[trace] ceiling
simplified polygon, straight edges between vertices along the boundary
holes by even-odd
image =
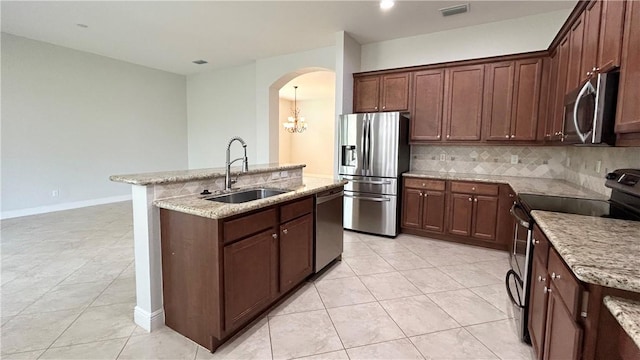
[[[575,1],[471,1],[470,13],[443,18],[437,9],[466,2],[462,1],[398,1],[393,8],[385,12],[380,10],[378,1],[3,1],[1,3],[1,27],[4,32],[179,74],[189,74],[245,64],[259,59],[334,45],[337,31],[345,30],[361,44],[370,43],[570,8],[575,5]],[[198,59],[208,60],[208,64],[196,65],[191,62]]]

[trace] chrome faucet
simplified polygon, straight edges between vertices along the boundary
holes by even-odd
[[[242,172],[247,172],[248,170],[247,146],[246,142],[242,138],[238,137],[232,137],[228,143],[226,151],[226,167],[225,186],[225,190],[230,190],[233,183],[234,183],[238,180],[231,180],[230,171],[231,165],[237,161],[242,160],[243,162]],[[244,151],[244,156],[236,159],[232,161],[230,159],[230,150],[231,146],[234,141],[238,141],[242,144]]]

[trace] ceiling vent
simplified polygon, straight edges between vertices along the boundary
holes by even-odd
[[[208,62],[204,60],[196,60],[192,62],[195,64],[200,65],[207,64]]]
[[[445,16],[445,17],[454,15],[468,12],[470,7],[469,3],[465,4],[463,4],[449,7],[438,10],[443,14],[441,15]]]

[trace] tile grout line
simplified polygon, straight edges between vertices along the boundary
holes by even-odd
[[[321,296],[319,291],[314,283],[313,285],[324,307],[324,310],[328,317],[339,340],[340,340],[343,350],[347,353],[347,357],[350,358],[346,350],[346,348],[342,339],[339,334],[339,333],[331,316],[329,313],[329,309],[327,308],[325,303]]]

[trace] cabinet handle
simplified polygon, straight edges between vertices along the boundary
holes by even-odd
[[[469,198],[468,200],[470,201],[470,202],[474,200],[470,197]]]
[[[511,198],[513,198],[515,195],[512,193],[510,193],[509,196]]]
[[[562,277],[558,274],[556,274],[554,273],[556,272],[552,273],[551,277],[554,281],[555,279],[559,279]]]
[[[472,191],[476,191],[476,187],[472,187]]]
[[[376,106],[373,108],[376,110],[378,110],[378,107]]]
[[[511,135],[510,138],[513,139],[515,138],[515,135]]]
[[[437,135],[437,139],[440,139],[441,137],[441,135]]]
[[[272,238],[275,239],[277,239],[278,236],[275,232],[273,235],[272,233]]]
[[[285,235],[288,234],[288,230],[287,229],[283,229],[283,232]]]
[[[552,291],[551,289],[545,286],[543,290],[543,293],[551,293]]]
[[[450,137],[450,135],[447,135],[446,138],[449,139]]]
[[[419,196],[422,197],[423,195],[422,191],[421,193],[420,191]]]
[[[476,202],[477,204],[478,200],[477,198],[476,198],[474,198],[474,202]]]
[[[539,282],[543,282],[546,281],[546,278],[541,277],[543,276],[538,276],[538,280]]]
[[[382,108],[383,110],[386,109],[386,106],[383,106]]]
[[[509,136],[509,135],[505,135],[505,136],[508,140]]]
[[[534,237],[532,240],[532,241],[534,245],[538,245],[540,242],[540,241],[535,239]]]
[[[422,187],[425,187],[426,185],[426,183],[422,183]]]
[[[427,193],[423,193],[423,196],[426,197],[427,197],[428,194]]]

